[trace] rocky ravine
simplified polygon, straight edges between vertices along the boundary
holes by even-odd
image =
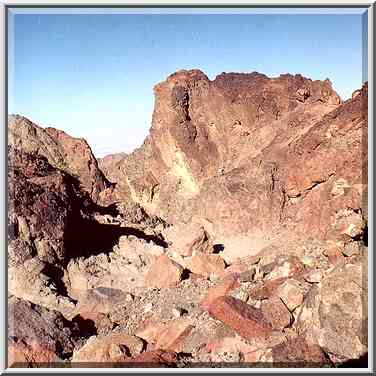
[[[51,128],[44,129],[18,115],[9,119],[9,210],[8,214],[9,310],[9,364],[35,366],[56,362],[69,366],[150,366],[155,367],[236,366],[317,367],[365,364],[367,356],[367,134],[367,84],[353,94],[352,99],[342,102],[328,81],[313,81],[296,74],[270,78],[260,74],[221,74],[212,82],[199,70],[177,72],[155,87],[155,107],[150,134],[142,146],[131,154],[113,155],[97,161],[86,142]]]

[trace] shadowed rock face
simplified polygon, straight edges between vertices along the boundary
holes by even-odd
[[[29,153],[9,147],[8,152],[8,195],[9,208],[8,212],[9,262],[10,266],[16,266],[24,263],[26,259],[36,256],[43,261],[51,263],[64,260],[66,252],[64,240],[67,235],[67,227],[77,214],[78,208],[81,203],[78,182],[71,176],[51,166],[46,158],[36,153]]]
[[[85,200],[90,201],[89,194],[80,191],[79,183],[74,177],[53,167],[44,156],[8,147],[8,264],[9,268],[8,289],[10,294],[50,309],[58,310],[66,317],[71,317],[75,308],[73,303],[69,297],[65,296],[66,292],[61,280],[63,273],[63,268],[71,251],[67,239],[70,235],[72,223],[79,223]]]
[[[70,136],[64,132],[53,128],[47,128],[43,129],[26,118],[16,115],[11,115],[8,122],[9,144],[17,149],[21,149],[26,152],[35,152],[40,155],[45,156],[51,165],[59,169],[76,176],[79,180],[82,186],[90,195],[93,201],[97,201],[100,193],[111,185],[104,176],[100,169],[90,147],[84,139],[75,138]]]
[[[173,74],[154,88],[155,106],[150,134],[141,148],[105,169],[117,185],[107,199],[114,200],[130,198],[172,223],[190,221],[200,217],[214,224],[214,230],[219,237],[239,233],[272,233],[280,226],[288,226],[305,234],[324,238],[339,231],[333,228],[335,213],[347,207],[362,213],[366,210],[362,202],[362,194],[366,188],[362,178],[366,171],[367,86],[353,94],[353,98],[343,103],[332,88],[329,80],[313,81],[298,75],[282,75],[276,78],[270,78],[258,73],[245,74],[223,73],[211,81],[199,70],[184,71]]]

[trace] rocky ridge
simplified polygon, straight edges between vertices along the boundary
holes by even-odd
[[[88,192],[93,200],[97,202],[101,192],[110,187],[110,184],[98,166],[98,163],[91,150],[86,140],[72,137],[60,130],[50,127],[43,129],[26,118],[18,115],[10,115],[8,123],[8,144],[17,149],[20,149],[26,152],[35,152],[40,155],[46,157],[49,163],[56,168],[77,177],[84,190]]]
[[[342,102],[328,81],[313,81],[296,74],[270,78],[260,74],[221,74],[212,82],[199,70],[177,72],[155,87],[155,107],[150,134],[142,147],[128,155],[116,155],[96,161],[86,143],[51,128],[42,129],[21,116],[10,118],[8,243],[10,329],[8,350],[11,363],[35,366],[57,362],[69,366],[196,367],[261,367],[339,367],[350,361],[366,359],[367,353],[367,202],[367,83],[347,101]],[[31,318],[33,330],[25,330],[24,318]]]

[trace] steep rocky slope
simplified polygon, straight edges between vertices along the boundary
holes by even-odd
[[[109,154],[102,158],[98,158],[98,165],[101,170],[105,175],[108,178],[117,180],[116,175],[113,176],[115,177],[111,177],[111,173],[115,170],[115,165],[116,165],[124,159],[127,155],[126,153],[118,153],[114,154]]]
[[[34,152],[46,157],[50,164],[58,169],[63,170],[77,177],[85,190],[89,193],[93,200],[97,202],[100,192],[111,186],[100,169],[90,147],[84,139],[80,139],[69,136],[65,132],[52,128],[42,128],[32,122],[26,118],[18,115],[10,115],[8,123],[8,141],[14,148],[21,149],[27,152]]]
[[[296,74],[270,78],[260,74],[221,74],[212,82],[199,70],[177,72],[155,87],[155,107],[150,134],[140,148],[128,155],[111,155],[97,162],[84,142],[53,129],[43,129],[20,117],[10,119],[8,240],[9,284],[9,357],[12,362],[29,366],[58,362],[68,366],[181,367],[277,366],[282,367],[340,367],[353,360],[364,366],[367,360],[367,153],[367,109],[368,89],[366,84],[347,101],[343,103],[327,81],[313,81]]]

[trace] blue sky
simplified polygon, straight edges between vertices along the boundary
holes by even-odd
[[[313,79],[330,79],[338,93],[345,99],[362,84],[362,22],[360,12],[355,14],[118,14],[12,14],[9,25],[9,113],[20,113],[42,126],[52,126],[64,130],[73,136],[86,138],[97,156],[123,151],[128,152],[141,145],[150,128],[154,102],[153,86],[177,70],[196,68],[203,70],[211,80],[222,72],[248,72],[257,71],[270,76],[278,76],[283,73],[299,73]]]

